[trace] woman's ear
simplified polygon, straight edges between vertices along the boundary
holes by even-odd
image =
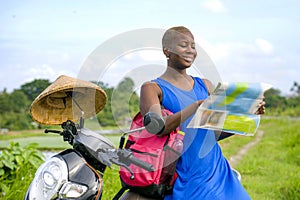
[[[170,56],[170,52],[168,48],[164,47],[163,50],[163,52],[168,59]]]

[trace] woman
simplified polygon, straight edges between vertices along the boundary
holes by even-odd
[[[211,130],[187,128],[188,123],[199,106],[208,96],[213,89],[212,83],[208,80],[190,76],[186,71],[193,63],[197,55],[194,38],[190,30],[184,27],[181,26],[168,29],[165,33],[162,40],[163,52],[166,56],[168,65],[166,71],[158,78],[150,82],[144,83],[141,89],[140,102],[140,110],[143,116],[150,111],[152,112],[161,113],[161,105],[175,114],[166,117],[166,128],[162,134],[167,134],[180,125],[181,131],[185,132],[184,145],[184,151],[177,164],[177,171],[179,176],[175,183],[172,194],[165,197],[166,200],[176,199],[251,199],[235,175],[226,159],[222,154],[220,147],[217,142],[218,139],[230,136],[231,134],[224,133],[218,134]],[[264,114],[264,103],[263,101],[256,114]]]

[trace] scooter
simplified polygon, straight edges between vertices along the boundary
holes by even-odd
[[[26,200],[59,199],[100,200],[102,196],[103,177],[106,167],[111,167],[113,164],[124,167],[130,171],[132,175],[132,179],[134,179],[134,173],[126,166],[133,164],[149,171],[154,171],[153,165],[151,165],[134,157],[131,151],[127,149],[115,148],[114,146],[108,139],[101,135],[84,127],[84,121],[82,117],[80,123],[76,124],[69,120],[65,122],[61,125],[62,131],[45,129],[45,133],[55,133],[61,135],[64,141],[68,142],[73,148],[65,150],[55,155],[49,159],[39,167],[34,178],[27,191],[25,198]],[[123,146],[125,135],[130,132],[139,130],[136,130],[125,131],[120,141],[120,146]],[[153,131],[153,127],[148,130]],[[138,129],[140,129],[146,128],[144,127]]]
[[[106,102],[106,94],[102,89],[95,85],[87,82],[62,75],[47,88],[33,101],[30,111],[32,116],[35,121],[50,125],[59,124],[61,125],[62,130],[50,130],[46,129],[44,133],[53,133],[58,134],[62,137],[64,141],[69,143],[72,147],[61,152],[46,160],[38,169],[25,195],[25,200],[48,200],[57,199],[100,200],[103,193],[103,178],[106,168],[113,165],[122,166],[130,172],[132,180],[134,178],[134,174],[128,167],[131,163],[149,171],[154,171],[154,166],[134,157],[130,150],[121,148],[124,144],[126,134],[146,128],[149,132],[156,133],[164,126],[164,120],[159,116],[145,115],[146,126],[137,129],[124,132],[120,140],[120,145],[118,149],[104,136],[84,127],[84,117],[89,117],[103,109]],[[78,118],[78,113],[81,113]]]

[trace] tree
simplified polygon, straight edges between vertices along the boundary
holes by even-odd
[[[134,85],[134,81],[130,78],[129,77],[125,77],[118,85],[116,89],[116,90],[121,91],[128,93],[132,93]]]
[[[116,122],[119,126],[128,125],[126,124],[130,119],[131,121],[131,113],[137,111],[135,111],[136,109],[134,108],[138,107],[138,103],[135,101],[139,100],[139,99],[134,91],[133,92],[134,87],[134,83],[132,79],[128,77],[125,77],[118,85],[116,89],[114,91],[112,95],[112,99],[111,103],[113,115]],[[133,100],[135,104],[136,102],[137,104],[137,105],[133,105]],[[135,110],[131,111],[133,107]]]
[[[4,91],[0,93],[0,115],[3,115],[5,113],[10,112],[12,108],[11,107],[10,101],[9,99],[9,95],[5,89]]]
[[[266,108],[274,108],[279,107],[284,108],[288,105],[287,104],[286,98],[281,96],[280,93],[281,93],[280,90],[272,88],[271,89],[265,92],[265,96]]]
[[[139,98],[137,94],[133,91],[134,83],[132,79],[126,77],[120,82],[116,88],[109,87],[101,82],[97,84],[106,92],[108,99],[104,109],[99,113],[97,114],[97,118],[99,122],[102,126],[114,126],[118,125],[122,126],[126,124],[139,109]]]
[[[280,94],[280,90],[274,89],[273,88],[269,90],[265,93],[265,99],[267,111],[267,113],[276,116],[291,116],[296,117],[300,115],[300,87],[298,83],[294,81],[293,87],[292,85],[291,91],[293,91],[296,93],[292,96],[287,97],[285,96],[281,96]]]
[[[295,93],[295,96],[300,96],[300,85],[295,81],[294,81],[293,85],[290,90],[290,91]]]
[[[50,80],[42,79],[35,79],[34,81],[27,83],[21,86],[21,92],[22,90],[27,97],[30,102],[31,102],[45,89],[51,84],[49,81]]]
[[[20,90],[14,90],[9,96],[9,100],[12,105],[11,104],[12,110],[13,112],[18,113],[25,113],[25,111],[27,111],[30,104],[26,95]]]
[[[6,90],[0,93],[0,117],[1,115],[0,127],[7,128],[13,130],[17,130],[28,129],[32,128],[32,120],[28,112],[30,104],[44,89],[50,85],[49,80],[43,80],[39,79],[23,85],[22,84],[21,89],[15,89],[12,93],[7,93]]]
[[[111,109],[111,98],[114,88],[112,87],[107,86],[109,85],[102,83],[104,82],[98,82],[97,85],[101,87],[105,92],[107,95],[107,101],[105,106],[104,109],[97,114],[97,119],[100,125],[103,126],[116,126],[116,124],[114,120],[113,121],[113,117]]]
[[[300,103],[300,86],[295,80],[293,84],[293,85],[290,90],[290,91],[294,92],[294,95],[288,98],[287,99],[287,100],[289,107],[293,108],[293,109],[297,107],[299,107]]]

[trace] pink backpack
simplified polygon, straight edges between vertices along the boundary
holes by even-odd
[[[148,163],[154,165],[154,171],[150,172],[132,164],[128,166],[134,174],[134,180],[131,179],[131,173],[123,167],[121,167],[119,172],[122,185],[123,192],[127,189],[147,197],[154,198],[163,198],[166,194],[171,193],[174,182],[177,177],[176,170],[176,163],[181,153],[172,148],[173,144],[176,139],[177,134],[182,134],[178,128],[169,134],[164,136],[158,136],[149,132],[145,129],[140,131],[130,133],[126,143],[125,148],[130,149],[133,153],[135,157]],[[131,130],[136,128],[143,127],[143,117],[139,112],[134,118],[131,125]],[[165,109],[162,109],[162,115],[165,116],[173,113]]]

